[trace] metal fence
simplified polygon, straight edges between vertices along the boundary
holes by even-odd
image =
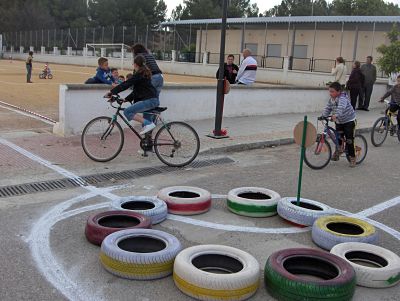
[[[150,25],[138,26],[134,25],[132,26],[87,27],[78,28],[33,30],[3,33],[3,44],[9,49],[13,46],[15,50],[21,47],[28,49],[33,46],[36,51],[40,51],[40,47],[44,46],[47,52],[53,51],[53,47],[57,47],[61,50],[71,46],[73,50],[82,50],[86,44],[115,44],[113,43],[133,45],[135,43],[141,43],[151,50],[158,50],[169,51],[173,49],[177,49],[176,46],[185,46],[186,44],[181,41],[183,37],[177,38],[178,34],[172,31],[161,29],[155,29]]]

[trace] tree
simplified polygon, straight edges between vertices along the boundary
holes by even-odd
[[[400,15],[400,10],[398,5],[391,3],[386,3],[382,0],[334,0],[332,3],[332,15],[346,15],[369,16],[379,16]]]
[[[282,0],[281,4],[275,6],[269,10],[264,13],[267,16],[311,16],[309,15],[321,16],[328,15],[329,11],[329,7],[326,0]]]
[[[154,25],[159,23],[165,20],[167,6],[163,0],[89,0],[88,4],[89,6],[89,14],[91,22],[95,26],[126,25],[136,25],[140,27],[144,27],[149,24]]]
[[[381,70],[388,76],[391,72],[400,72],[400,42],[399,40],[400,32],[395,24],[391,31],[386,34],[390,41],[389,45],[382,44],[381,46],[377,47],[377,51],[382,55],[378,58],[377,63]]]
[[[172,19],[175,20],[196,19],[200,19],[221,18],[221,15],[223,0],[184,0],[184,7],[180,3],[172,12]],[[251,5],[250,0],[231,0],[229,4],[228,11],[228,18],[251,17],[256,17],[259,13],[259,9],[256,3],[252,4]]]
[[[67,0],[69,1],[61,0],[47,0],[50,13],[53,17],[55,21],[58,28],[82,27],[88,24],[88,8],[86,0]]]

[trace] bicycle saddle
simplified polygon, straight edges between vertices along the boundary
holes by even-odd
[[[159,113],[163,112],[167,110],[167,107],[157,107],[155,108],[154,108],[145,112],[149,113]]]

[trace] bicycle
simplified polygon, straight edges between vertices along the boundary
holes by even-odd
[[[346,147],[346,139],[343,139],[341,147],[339,143],[340,134],[333,128],[329,124],[331,115],[328,117],[319,117],[318,119],[323,125],[323,132],[318,134],[316,141],[312,146],[306,149],[304,158],[305,162],[310,168],[318,170],[323,168],[327,166],[331,160],[332,156],[332,149],[330,144],[328,140],[330,139],[335,146],[335,150],[340,154],[344,154],[350,163],[350,157],[348,154]],[[356,163],[357,165],[363,162],[367,154],[368,148],[367,142],[364,136],[356,134],[354,138],[355,149],[356,155]]]
[[[378,118],[375,122],[372,128],[371,137],[371,141],[374,146],[378,147],[382,145],[386,139],[389,132],[391,137],[397,134],[398,139],[400,142],[400,131],[398,131],[398,125],[393,121],[393,117],[396,117],[398,113],[391,112],[389,109],[390,105],[390,101],[385,100],[386,107],[384,113],[385,116]]]
[[[39,79],[53,79],[53,75],[52,75],[51,71],[48,71],[48,72],[44,70],[40,73],[39,74]]]
[[[87,156],[93,160],[99,162],[106,162],[115,158],[122,150],[124,143],[124,132],[117,119],[120,117],[129,128],[140,140],[140,146],[143,151],[143,156],[147,156],[147,152],[155,152],[160,161],[169,166],[177,167],[181,167],[190,163],[197,157],[200,147],[200,141],[197,132],[189,125],[183,122],[178,121],[166,122],[161,118],[160,114],[168,109],[165,107],[158,107],[144,113],[152,116],[154,124],[160,122],[161,126],[158,130],[153,139],[152,137],[153,131],[146,133],[143,138],[122,114],[124,100],[118,95],[112,95],[109,101],[111,106],[116,109],[116,113],[112,117],[102,116],[93,119],[87,123],[82,133],[81,142],[84,151]],[[117,106],[112,103],[116,102]]]

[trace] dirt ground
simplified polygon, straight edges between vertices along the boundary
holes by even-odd
[[[44,63],[33,63],[33,67],[32,78],[33,84],[26,84],[26,72],[25,63],[21,61],[0,60],[0,100],[44,115],[53,119],[58,120],[58,104],[59,84],[66,83],[82,83],[87,79],[95,74],[95,67],[86,67],[67,65],[51,64],[50,67],[54,77],[52,80],[44,79],[39,79],[38,75],[44,67]],[[215,79],[198,77],[165,74],[165,81],[175,83],[215,83]],[[119,73],[125,75],[131,72],[130,70],[124,70]]]

